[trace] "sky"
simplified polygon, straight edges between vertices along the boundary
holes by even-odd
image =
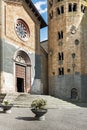
[[[38,10],[41,15],[45,21],[47,23],[48,23],[47,12],[47,0],[32,0],[32,1]],[[47,32],[48,28],[46,27],[40,30],[40,41],[43,41],[48,39],[48,30]]]

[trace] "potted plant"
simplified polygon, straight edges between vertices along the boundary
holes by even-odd
[[[39,120],[45,120],[45,118],[44,114],[47,113],[47,108],[46,110],[45,106],[47,102],[46,100],[42,99],[36,99],[32,101],[31,108],[32,108],[31,111],[35,114],[35,118]]]
[[[7,100],[4,100],[1,106],[1,108],[2,108],[4,113],[11,113],[11,109],[13,105],[14,104],[10,104]]]

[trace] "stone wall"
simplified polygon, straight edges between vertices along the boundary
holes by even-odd
[[[75,88],[78,90],[78,99],[81,99],[81,75],[77,74],[73,75],[69,75],[59,76],[54,76],[50,78],[49,79],[49,86],[50,84],[49,91],[50,95],[64,99],[69,100],[67,99],[71,99],[71,91],[74,87]]]
[[[48,11],[49,19],[48,17],[49,28],[49,32],[48,39],[49,37],[48,45],[49,51],[48,56],[49,82],[49,90],[51,95],[62,97],[60,98],[70,99],[70,95],[72,88],[76,88],[78,91],[79,97],[77,98],[81,100],[84,99],[82,98],[87,99],[86,96],[82,96],[87,94],[86,89],[86,80],[87,64],[86,60],[87,54],[87,21],[87,13],[86,9],[84,14],[81,10],[81,5],[83,4],[85,7],[85,1],[82,4],[81,1],[78,2],[78,0],[72,0],[72,2],[68,0],[58,2],[54,0],[51,6],[49,4],[50,0],[48,2],[48,7],[49,7]],[[74,3],[77,4],[77,8],[76,11],[70,11],[69,13],[69,5],[70,3]],[[64,55],[64,58],[61,63],[58,59],[59,59],[58,53],[61,53],[62,51]],[[59,74],[59,68],[62,68],[60,67],[64,68],[64,74],[62,75]],[[58,36],[58,32],[60,32],[63,31],[63,38],[59,39]],[[59,12],[59,15],[57,9],[59,8],[64,7],[64,11],[63,13]],[[72,32],[72,30],[74,27],[75,33]],[[74,53],[74,58],[73,56]],[[73,78],[74,76],[74,80]]]
[[[16,91],[15,87],[16,89],[15,72],[15,61],[14,56],[17,51],[19,51],[19,46],[12,45],[7,43],[6,41],[6,44],[4,40],[2,43],[3,46],[0,49],[3,50],[2,56],[1,59],[0,58],[2,64],[1,65],[2,78],[2,82],[1,87],[3,92],[14,92]],[[35,55],[35,54],[29,51],[27,52],[27,51],[23,49],[23,52],[24,50],[27,54],[28,53],[29,58],[30,56],[31,66],[31,89],[32,93],[39,91],[39,93],[41,92],[42,94],[41,90],[36,90],[38,89],[37,88],[39,85],[39,89],[42,89],[40,85],[42,84],[40,84],[41,80],[40,82],[41,78],[41,69],[40,65],[41,67],[40,57],[39,55]],[[37,83],[37,85],[34,85],[35,80],[39,79],[37,80],[40,80]],[[37,72],[36,70],[37,68]]]
[[[44,44],[44,40],[42,44],[41,42],[41,78],[43,85],[43,94],[48,94],[49,93],[48,90],[48,52],[46,52],[42,45],[43,44]],[[48,44],[45,45],[46,46]],[[48,47],[46,47],[44,47],[46,48]],[[48,42],[48,41],[47,40],[47,42]],[[47,50],[48,49],[46,49],[46,50]]]

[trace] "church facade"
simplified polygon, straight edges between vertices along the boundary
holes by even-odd
[[[41,79],[41,62],[40,49],[41,51],[40,44],[40,28],[47,26],[45,22],[33,4],[30,0],[0,0],[0,73],[0,92],[3,93],[9,93],[20,92],[35,93],[39,94],[43,93],[43,85]]]

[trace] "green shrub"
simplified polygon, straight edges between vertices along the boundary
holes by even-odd
[[[31,107],[34,109],[43,109],[47,102],[46,100],[42,99],[36,99],[32,101]]]
[[[6,99],[3,103],[4,105],[8,105],[9,103]]]

